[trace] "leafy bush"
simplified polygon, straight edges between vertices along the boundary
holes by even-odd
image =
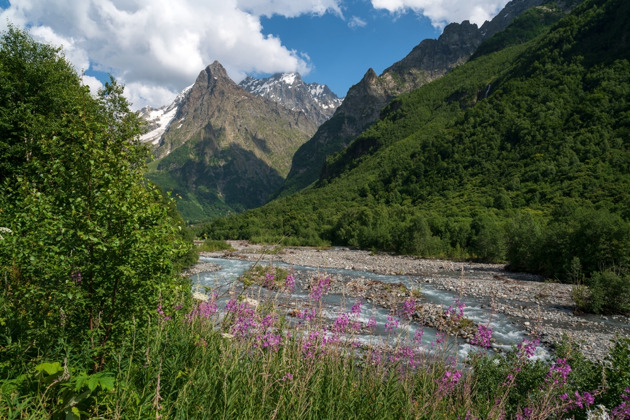
[[[202,252],[224,251],[223,250],[229,251],[234,250],[230,244],[223,240],[206,239],[203,244],[197,247],[196,250]]]
[[[12,234],[4,236],[0,250],[0,276],[3,282],[1,304],[4,308],[5,335],[1,336],[3,352],[0,368],[2,372],[20,368],[6,361],[34,358],[61,359],[69,347],[83,349],[82,355],[98,370],[102,369],[115,346],[126,340],[132,324],[149,322],[147,314],[187,285],[176,273],[191,244],[185,242],[159,190],[142,176],[148,151],[135,140],[140,132],[138,117],[130,112],[121,87],[112,79],[95,100],[71,66],[56,49],[35,42],[25,33],[11,27],[0,39],[0,146],[8,153],[0,155],[0,225],[12,230]]]
[[[612,270],[607,270],[603,272],[596,272],[586,281],[590,291],[589,305],[589,309],[595,313],[613,314],[617,313],[630,314],[630,273],[620,274]]]

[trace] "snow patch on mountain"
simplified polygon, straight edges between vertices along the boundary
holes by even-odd
[[[304,83],[299,73],[278,73],[266,78],[256,79],[250,76],[243,80],[239,85],[240,86],[251,93],[258,95],[279,103],[287,108],[296,111],[303,111],[307,117],[312,119],[319,124],[323,123],[332,116],[337,107],[341,104],[342,100],[335,95],[326,85],[315,83],[308,84]]]
[[[146,133],[139,137],[142,143],[150,143],[154,145],[158,144],[163,135],[174,119],[180,106],[186,98],[192,87],[192,85],[183,90],[170,105],[155,109],[149,106],[142,108],[139,112],[139,116],[146,121],[149,129]],[[181,127],[181,119],[180,124],[177,128]]]
[[[290,86],[294,84],[298,78],[301,80],[301,78],[298,74],[294,73],[285,73],[281,75],[280,81]]]

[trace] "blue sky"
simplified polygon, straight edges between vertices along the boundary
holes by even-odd
[[[238,82],[248,75],[261,76],[281,72],[300,72],[306,82],[326,83],[338,96],[344,96],[350,86],[358,82],[370,67],[379,73],[408,54],[415,45],[428,38],[437,38],[446,24],[466,20],[481,24],[495,15],[509,0],[8,0],[0,0],[0,31],[10,22],[19,27],[27,28],[36,40],[62,47],[66,57],[83,77],[84,83],[96,90],[111,74],[126,86],[125,93],[136,109],[146,105],[161,106],[170,103],[179,92],[193,83],[200,71],[215,60],[221,62],[232,79]]]
[[[313,66],[311,70],[303,79],[308,82],[326,83],[338,96],[344,97],[350,86],[360,81],[367,70],[371,67],[379,74],[388,67],[405,56],[424,39],[438,37],[443,30],[432,26],[429,18],[413,13],[407,13],[394,17],[388,11],[377,11],[361,2],[354,2],[348,13],[360,19],[366,26],[349,26],[349,19],[343,20],[331,14],[320,16],[303,16],[296,18],[288,18],[277,16],[262,20],[263,33],[276,35],[282,39],[287,48],[307,53]]]

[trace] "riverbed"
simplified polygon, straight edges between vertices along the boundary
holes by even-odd
[[[553,354],[553,346],[565,335],[577,344],[588,359],[603,360],[615,335],[630,337],[630,319],[622,316],[575,315],[574,304],[570,297],[571,285],[545,282],[537,276],[506,271],[503,265],[423,259],[342,248],[320,249],[297,247],[282,248],[250,244],[243,241],[229,241],[235,251],[227,252],[202,253],[199,266],[190,273],[195,283],[228,291],[236,286],[236,278],[253,264],[279,264],[297,273],[298,282],[305,283],[312,272],[328,274],[340,287],[327,298],[328,316],[333,319],[359,298],[365,303],[367,310],[382,326],[393,308],[385,302],[388,298],[379,293],[370,293],[370,288],[377,289],[378,284],[402,284],[409,290],[420,291],[422,305],[429,314],[437,307],[441,313],[458,300],[465,303],[464,316],[478,324],[490,325],[493,330],[493,348],[506,349],[526,338],[539,338],[542,344],[538,351],[540,358]],[[427,343],[434,339],[440,326],[429,325],[434,317],[416,317],[415,321],[405,324],[409,335],[422,328]],[[284,296],[283,300],[289,311],[291,306],[299,307],[308,293],[303,284],[290,296]],[[470,349],[469,339],[462,337],[457,342],[455,352],[465,355]],[[348,283],[355,284],[355,296],[346,291]],[[259,291],[263,296],[272,292]]]

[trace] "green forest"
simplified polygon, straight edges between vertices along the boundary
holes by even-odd
[[[555,280],[591,285],[592,295],[582,300],[584,309],[600,312],[630,311],[630,103],[630,46],[628,42],[630,5],[622,1],[589,1],[576,8],[575,12],[550,26],[536,13],[527,13],[480,47],[480,53],[444,77],[390,103],[381,113],[381,119],[353,141],[346,150],[328,159],[318,182],[300,193],[271,202],[263,207],[201,226],[200,234],[213,239],[236,238],[299,245],[339,245],[422,256],[509,263],[509,268],[536,273]],[[512,26],[534,29],[515,31]]]

